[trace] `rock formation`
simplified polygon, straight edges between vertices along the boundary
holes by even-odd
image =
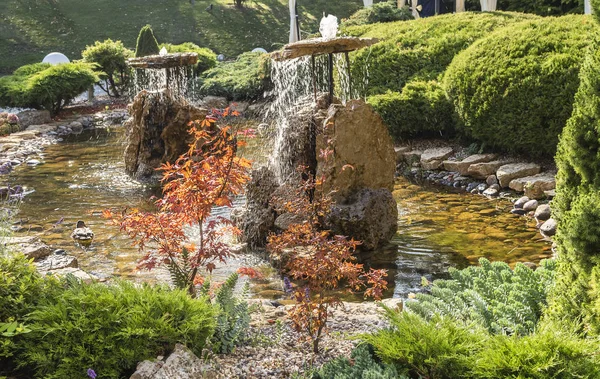
[[[206,116],[206,110],[196,108],[181,97],[172,96],[169,90],[157,92],[140,91],[129,108],[131,118],[126,124],[127,129],[126,144],[124,156],[126,172],[138,178],[150,177],[161,164],[167,162],[174,162],[182,153],[186,151],[190,142],[190,136],[188,132],[188,122],[195,120],[203,120]]]
[[[393,188],[396,156],[391,138],[384,123],[371,107],[361,100],[349,101],[345,106],[336,101],[328,107],[324,97],[320,97],[316,103],[308,103],[288,117],[283,136],[279,139],[271,160],[272,167],[260,169],[254,172],[247,190],[247,206],[237,218],[238,225],[244,234],[243,240],[253,246],[264,246],[268,233],[284,228],[297,221],[292,215],[278,214],[271,201],[272,197],[294,196],[294,191],[290,190],[300,179],[295,170],[299,165],[307,166],[310,174],[325,178],[323,188],[324,192],[334,191],[332,196],[336,203],[328,219],[329,227],[336,233],[346,235],[362,242],[361,250],[372,250],[388,242],[397,230],[397,205],[390,192]],[[323,154],[327,150],[331,153]]]

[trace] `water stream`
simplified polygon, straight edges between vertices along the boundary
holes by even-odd
[[[101,217],[101,210],[108,208],[123,209],[127,207],[150,208],[149,197],[158,190],[131,179],[125,174],[122,159],[122,128],[89,130],[79,135],[71,135],[59,144],[48,147],[43,154],[43,164],[33,167],[23,165],[2,179],[3,184],[22,185],[36,191],[24,198],[17,220],[21,220],[17,234],[39,234],[44,241],[77,257],[82,268],[101,277],[121,277],[133,280],[155,281],[166,279],[163,271],[136,271],[136,263],[140,255],[116,226],[110,225]],[[398,178],[394,193],[399,209],[399,230],[388,247],[365,256],[366,264],[376,268],[388,268],[394,281],[389,295],[402,296],[420,290],[421,276],[431,280],[445,276],[449,267],[463,267],[476,263],[480,256],[512,263],[523,261],[536,262],[551,255],[549,243],[541,239],[536,231],[534,221],[508,214],[511,204],[506,199],[490,200],[476,195],[450,192],[446,189],[418,185]],[[97,236],[89,249],[84,249],[74,244],[69,236],[78,219],[85,220]],[[255,291],[260,296],[276,297],[281,294],[279,281],[256,285]],[[255,257],[242,256],[231,261],[230,265],[216,273],[218,279],[240,266],[256,263]],[[229,211],[217,208],[216,213]]]

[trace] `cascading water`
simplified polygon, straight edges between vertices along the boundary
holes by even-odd
[[[195,92],[195,82],[196,84],[194,69],[190,66],[181,66],[175,67],[153,69],[148,68],[144,69],[137,69],[133,70],[133,77],[130,96],[133,97],[143,90],[154,92],[158,92],[167,88],[175,95],[190,99]]]
[[[311,132],[306,128],[315,110],[317,99],[329,90],[328,55],[317,55],[279,61],[272,60],[271,78],[274,86],[272,91],[266,95],[274,98],[266,117],[275,122],[276,126],[273,151],[270,156],[269,163],[274,172],[279,183],[283,183],[295,173],[299,162],[298,153],[306,150],[306,141],[312,137],[306,134]],[[368,71],[366,66],[354,70],[355,77],[351,77],[347,59],[345,54],[334,54],[333,59],[335,70],[335,97],[344,104],[349,100],[364,97]]]

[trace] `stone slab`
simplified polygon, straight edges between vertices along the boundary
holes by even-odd
[[[510,182],[514,179],[535,175],[539,173],[541,169],[539,165],[532,163],[511,163],[499,167],[496,173],[499,183],[503,188],[508,187]]]
[[[518,192],[525,192],[525,195],[532,199],[540,199],[545,197],[545,191],[553,190],[556,186],[556,181],[554,175],[549,173],[541,173],[536,175],[519,178],[511,180],[508,187]]]

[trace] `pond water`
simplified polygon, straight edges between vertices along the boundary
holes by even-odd
[[[47,147],[43,155],[43,164],[35,167],[21,166],[8,176],[3,178],[4,184],[19,184],[35,191],[26,197],[20,207],[18,233],[40,234],[43,240],[55,248],[61,248],[78,257],[81,268],[101,277],[121,277],[133,280],[155,281],[165,279],[165,271],[136,271],[136,263],[140,255],[131,245],[130,240],[102,218],[101,211],[108,208],[123,209],[127,207],[151,208],[150,197],[158,193],[158,189],[131,179],[124,173],[122,128],[87,130],[79,135],[71,135],[58,144]],[[422,276],[429,280],[445,277],[449,267],[461,268],[474,263],[481,257],[513,263],[523,261],[536,262],[551,255],[549,243],[542,240],[535,228],[535,221],[507,214],[512,204],[506,199],[489,200],[483,197],[464,193],[453,193],[446,189],[418,185],[401,178],[396,183],[394,193],[399,209],[399,231],[387,248],[364,255],[364,262],[374,268],[387,268],[394,282],[388,296],[403,296],[420,290]],[[95,233],[95,239],[90,248],[85,249],[74,244],[69,236],[74,226],[81,218]],[[217,281],[242,265],[256,264],[259,260],[253,256],[241,256],[216,272]],[[259,296],[278,297],[282,285],[276,280],[254,286]],[[217,209],[216,213],[225,213],[226,209]]]

